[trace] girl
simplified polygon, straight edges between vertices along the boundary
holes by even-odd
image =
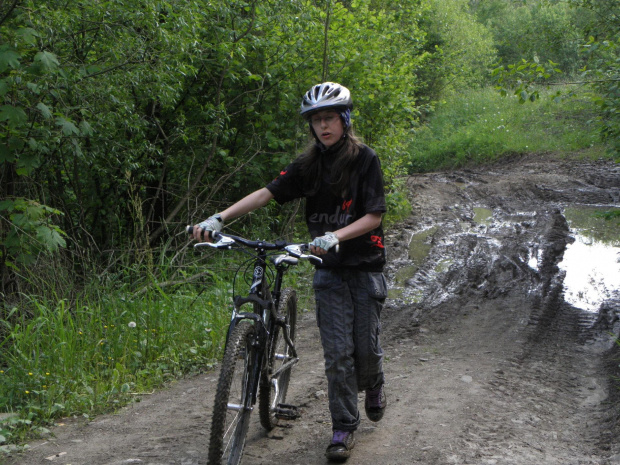
[[[305,218],[312,240],[311,253],[322,255],[323,263],[317,267],[313,282],[316,301],[316,317],[323,347],[333,434],[326,453],[329,460],[347,460],[354,445],[354,431],[359,427],[358,392],[365,391],[365,413],[370,421],[379,421],[383,416],[387,403],[384,391],[383,354],[379,341],[381,308],[387,295],[386,282],[382,272],[386,257],[383,242],[382,215],[386,210],[382,173],[377,155],[354,136],[351,126],[352,99],[348,89],[336,83],[328,82],[313,86],[302,98],[301,114],[308,121],[313,143],[272,182],[196,226],[192,234],[197,241],[209,240],[208,231],[221,231],[224,222],[264,206],[273,198],[280,204],[302,197],[306,199]]]

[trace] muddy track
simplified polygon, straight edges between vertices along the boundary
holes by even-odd
[[[378,424],[363,419],[351,464],[600,464],[620,464],[618,408],[618,356],[613,335],[619,333],[620,297],[618,289],[601,306],[601,311],[587,313],[564,301],[564,272],[559,265],[573,235],[562,212],[572,204],[620,206],[620,167],[610,162],[586,162],[525,157],[485,169],[411,176],[409,183],[414,214],[406,221],[388,231],[390,295],[382,318],[389,410]],[[178,382],[113,415],[102,416],[88,423],[68,418],[53,430],[55,436],[33,443],[29,452],[9,458],[10,464],[204,464],[216,373],[212,372]],[[303,417],[266,435],[254,417],[243,464],[324,464],[323,452],[330,434],[321,351],[313,312],[307,308],[298,321],[298,345],[302,360],[294,372],[288,400],[301,406]]]

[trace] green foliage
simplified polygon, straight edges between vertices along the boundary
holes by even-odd
[[[607,211],[596,215],[609,221],[616,221],[617,226],[620,226],[620,210],[610,210],[612,211]]]
[[[616,34],[614,39],[599,41],[591,37],[585,48],[589,59],[588,66],[584,71],[583,75],[591,84],[596,89],[597,93],[594,99],[600,109],[601,134],[604,140],[609,141],[618,158],[620,157],[620,34]]]
[[[0,34],[4,40],[0,47],[0,176],[2,180],[0,208],[0,254],[2,258],[0,268],[4,283],[7,267],[16,268],[20,265],[31,264],[41,250],[54,251],[65,246],[64,233],[53,220],[61,215],[60,211],[21,195],[19,178],[30,178],[41,165],[43,158],[53,152],[59,143],[74,141],[81,132],[52,100],[60,100],[59,82],[62,78],[59,60],[53,52],[38,49],[37,44],[40,34],[34,29],[26,26],[27,21],[23,14],[16,14],[12,28],[0,23]]]
[[[564,1],[539,0],[518,2],[508,2],[504,0],[477,0],[472,3],[472,9],[480,22],[492,32],[499,59],[503,65],[521,62],[522,58],[530,62],[546,63],[552,62],[567,75],[572,75],[584,64],[579,54],[579,45],[583,36],[582,30],[575,25],[585,20],[582,12],[576,12]]]
[[[519,103],[532,102],[540,98],[540,85],[548,79],[555,73],[561,73],[561,70],[557,68],[557,64],[551,61],[546,64],[540,64],[537,58],[532,62],[522,59],[520,63],[497,67],[491,73],[497,84],[497,88],[503,97],[511,93],[518,97]]]
[[[587,11],[591,12],[589,24],[587,22],[584,29],[588,34],[588,40],[584,46],[585,54],[588,60],[584,73],[584,77],[595,89],[598,95],[596,101],[600,108],[601,133],[604,139],[609,142],[616,156],[616,160],[620,158],[620,95],[620,0],[570,0],[571,4],[575,5],[578,11]]]
[[[470,165],[496,162],[502,158],[524,153],[571,153],[580,152],[594,157],[603,155],[605,149],[590,121],[596,113],[596,107],[587,96],[557,103],[548,98],[543,98],[528,105],[521,105],[517,96],[503,98],[492,89],[488,88],[456,95],[438,108],[425,127],[420,128],[410,147],[410,162],[409,169],[411,173],[460,168]],[[547,97],[546,90],[540,89],[542,96]]]
[[[471,14],[468,0],[457,0],[448,2],[433,0],[429,2],[430,8],[425,12],[422,22],[422,27],[427,34],[424,49],[430,56],[425,66],[418,71],[424,82],[423,97],[431,101],[439,99],[445,93],[464,88],[475,87],[485,83],[488,69],[496,59],[496,52],[492,34],[485,25],[477,21],[475,16]]]
[[[620,46],[620,0],[580,0],[524,2],[515,6],[499,0],[474,3],[479,19],[495,31],[499,54],[504,63],[495,69],[492,74],[502,95],[514,92],[522,103],[539,99],[538,87],[543,83],[555,83],[562,79],[562,73],[569,74],[578,84],[589,87],[600,112],[594,118],[598,120],[600,134],[615,154],[620,154],[620,114],[617,107],[620,102],[619,80]],[[557,92],[552,96],[557,100],[575,95],[576,91],[572,89],[564,92]]]
[[[8,231],[2,239],[2,244],[6,251],[5,264],[14,267],[18,264],[29,265],[33,263],[37,255],[42,251],[55,252],[61,247],[66,247],[64,232],[50,220],[53,216],[61,214],[60,211],[23,199],[0,200],[0,213],[10,224]],[[15,260],[14,264],[11,260]]]

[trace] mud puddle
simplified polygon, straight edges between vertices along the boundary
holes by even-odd
[[[620,226],[617,220],[606,220],[605,216],[608,212],[619,211],[620,209],[611,207],[571,206],[565,209],[564,213],[574,238],[574,243],[568,244],[559,268],[565,272],[564,283],[564,299],[570,304],[588,312],[598,312],[602,304],[611,298],[620,291]]]

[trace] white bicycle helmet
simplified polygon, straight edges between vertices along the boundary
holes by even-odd
[[[353,105],[350,92],[347,88],[337,83],[330,82],[314,85],[303,97],[302,100],[300,113],[306,118],[316,111],[328,109],[352,109]]]

